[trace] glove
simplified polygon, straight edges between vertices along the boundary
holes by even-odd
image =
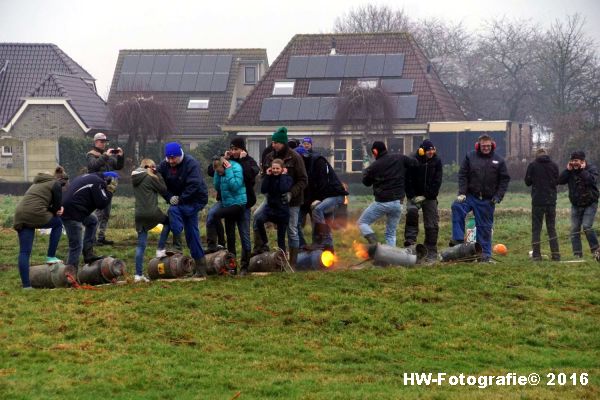
[[[179,202],[179,197],[177,196],[172,196],[169,201],[170,204],[173,205],[177,205]]]
[[[292,196],[291,192],[287,192],[286,194],[286,198],[288,203],[291,201],[292,197]]]
[[[466,195],[465,195],[462,194],[457,196],[456,201],[459,203],[463,203],[466,199]]]
[[[494,205],[500,203],[500,199],[496,196],[495,196],[491,199],[491,203]]]
[[[107,185],[107,190],[112,193],[114,193],[116,190],[118,183],[116,179],[111,179]]]
[[[415,205],[419,205],[426,200],[426,197],[424,196],[417,196],[413,198],[413,202]]]

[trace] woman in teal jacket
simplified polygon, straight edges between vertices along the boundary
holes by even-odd
[[[213,161],[213,165],[215,172],[213,179],[214,188],[220,193],[221,208],[215,213],[213,223],[207,224],[207,237],[215,243],[217,242],[217,226],[215,222],[221,219],[225,218],[225,227],[227,239],[227,248],[229,252],[236,254],[235,228],[237,222],[243,217],[247,201],[246,190],[244,182],[242,166],[237,162],[233,160],[227,160],[223,157],[218,160]]]

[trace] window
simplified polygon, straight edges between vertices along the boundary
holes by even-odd
[[[344,173],[347,172],[360,172],[363,168],[363,157],[362,140],[359,138],[342,138],[334,140],[334,170]]]
[[[245,66],[245,70],[244,81],[245,84],[252,85],[256,84],[257,80],[257,67],[255,66]]]
[[[379,81],[377,78],[369,78],[367,79],[358,79],[357,84],[358,86],[362,88],[369,89],[377,88]]]
[[[404,154],[404,138],[399,138],[395,137],[393,138],[389,138],[388,141],[388,150],[390,153],[397,154]]]
[[[1,146],[1,156],[11,156],[13,155],[12,146]]]
[[[209,103],[209,99],[190,99],[188,105],[187,109],[208,109]]]
[[[247,146],[248,154],[258,162],[260,163],[262,162],[261,157],[262,154],[269,144],[266,139],[247,139]]]
[[[352,139],[352,172],[358,172],[362,171],[363,167],[363,162],[362,139]]]
[[[236,98],[236,110],[239,109],[239,108],[244,101],[246,99],[242,97],[238,97],[240,98]]]
[[[273,95],[276,96],[282,96],[289,95],[289,96],[293,95],[295,81],[275,81],[273,91]]]
[[[418,136],[413,136],[412,141],[413,139],[413,143],[412,148],[413,152],[416,152],[420,146],[424,139],[424,136],[422,135],[416,135]]]
[[[334,139],[334,170],[338,172],[346,172],[346,161],[347,157],[346,152],[346,139]]]

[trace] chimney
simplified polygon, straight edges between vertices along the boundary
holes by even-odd
[[[336,49],[336,42],[335,38],[332,37],[331,42],[331,46],[330,55],[335,55],[337,54]]]

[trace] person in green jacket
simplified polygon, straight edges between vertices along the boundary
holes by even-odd
[[[63,213],[62,200],[62,186],[66,180],[66,175],[63,168],[59,166],[55,171],[54,175],[49,172],[41,172],[36,175],[32,185],[18,204],[15,211],[13,228],[17,231],[20,249],[18,259],[18,266],[23,289],[31,289],[29,274],[29,265],[36,228],[51,228],[46,261],[49,264],[61,262],[56,256],[56,252],[62,233],[62,221],[60,217]]]
[[[135,200],[135,222],[138,239],[135,257],[135,266],[136,270],[134,278],[134,282],[148,282],[148,280],[143,274],[143,262],[148,236],[148,231],[155,227],[158,223],[163,223],[163,229],[159,238],[158,249],[164,249],[166,243],[169,231],[168,222],[168,218],[158,206],[158,195],[162,195],[166,194],[167,190],[165,183],[161,175],[156,173],[156,166],[154,161],[150,159],[143,159],[139,168],[132,172],[132,181]],[[163,250],[161,255],[165,255]]]

